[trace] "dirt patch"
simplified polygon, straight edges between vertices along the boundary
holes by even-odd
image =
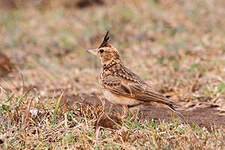
[[[87,0],[81,0],[79,1],[78,1],[76,5],[81,8],[82,8],[95,5],[103,5],[104,3],[104,1],[102,0],[91,0],[93,1]]]
[[[196,124],[201,127],[205,127],[209,130],[211,130],[211,127],[216,126],[225,126],[225,116],[223,115],[219,115],[220,112],[214,108],[196,108],[196,109],[189,111],[180,111],[178,112],[182,114],[182,116],[185,120],[187,122],[191,125]],[[140,111],[142,113],[141,118],[150,120],[152,119],[156,121],[160,121],[164,120],[168,122],[171,122],[171,113],[167,110],[163,108],[159,108],[152,106],[145,106],[145,109]]]
[[[79,94],[77,95],[73,95],[71,96],[65,95],[61,103],[65,106],[66,109],[71,110],[72,110],[80,106],[86,109],[88,105],[89,106],[96,110],[98,110],[96,114],[100,116],[102,112],[103,106],[104,104],[104,109],[110,111],[109,116],[111,118],[117,123],[122,123],[114,116],[118,116],[118,114],[122,113],[122,109],[121,106],[117,105],[111,105],[106,99],[102,98],[101,99],[101,95],[95,94]],[[225,116],[217,110],[214,108],[208,107],[210,108],[196,108],[192,110],[188,111],[179,111],[188,123],[192,125],[196,124],[201,127],[205,127],[210,130],[212,126],[225,126]],[[135,114],[134,110],[138,110],[138,117],[142,120],[153,120],[159,122],[163,120],[167,122],[171,122],[171,113],[168,109],[154,106],[140,106],[136,108],[132,108],[131,111]],[[113,127],[114,125],[107,116],[103,115],[103,116],[102,120],[99,120],[100,125],[104,126],[105,127]]]
[[[10,63],[10,59],[5,55],[6,54],[0,53],[0,78],[1,76],[5,76],[5,75],[12,71],[13,66],[11,62]]]

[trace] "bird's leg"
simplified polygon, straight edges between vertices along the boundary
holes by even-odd
[[[128,115],[128,106],[126,105],[122,105],[123,111],[123,116],[122,114],[121,119],[123,119],[127,117]]]
[[[133,121],[138,118],[138,115],[140,111],[140,107],[136,106],[138,107],[131,107],[131,110],[129,107],[129,112],[131,112],[131,116],[130,121]]]

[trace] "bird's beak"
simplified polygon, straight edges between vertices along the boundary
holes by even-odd
[[[91,50],[87,50],[87,52],[93,54],[93,55],[97,55],[97,49],[89,49]]]

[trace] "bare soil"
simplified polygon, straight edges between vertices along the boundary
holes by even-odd
[[[184,120],[191,125],[197,125],[201,127],[205,127],[210,131],[212,127],[216,126],[217,127],[225,126],[225,116],[222,111],[217,110],[215,106],[211,106],[203,108],[195,108],[187,111],[185,110],[178,110],[180,114],[176,115],[175,113],[173,118],[172,114],[168,109],[155,106],[138,106],[138,108],[133,108],[131,109],[132,115],[138,115],[138,119],[139,118],[144,121],[145,120],[152,120],[158,122],[164,121],[169,122],[171,122],[174,117],[179,119],[183,122]],[[103,104],[105,105],[104,108],[108,112],[108,116],[114,121],[118,123],[121,123],[117,116],[122,113],[122,108],[118,105],[112,105],[111,109],[110,107],[110,103],[106,100],[103,98],[98,98],[102,96],[100,96],[96,94],[81,94],[77,95],[65,95],[61,103],[65,105],[68,110],[72,109],[72,110],[80,106],[84,108],[88,106],[92,107],[93,109],[97,109],[102,110],[103,108]],[[103,116],[101,120],[99,121],[101,126],[105,127],[114,128],[112,124],[109,119],[108,120],[106,116]],[[100,111],[99,113],[99,117],[101,115]],[[135,110],[137,111],[132,111]]]

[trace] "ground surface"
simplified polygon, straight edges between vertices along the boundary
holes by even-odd
[[[225,117],[224,113],[216,109],[219,106],[215,105],[209,105],[204,107],[200,106],[193,106],[192,104],[191,108],[183,108],[177,111],[182,114],[185,119],[190,125],[194,124],[198,125],[202,127],[206,127],[210,129],[211,126],[225,126]],[[153,106],[137,106],[139,107],[130,108],[131,113],[138,114],[138,118],[141,120],[163,120],[169,122],[171,122],[172,117],[170,112],[168,109],[151,105]],[[80,94],[78,95],[68,96],[64,96],[61,102],[63,106],[65,102],[65,106],[69,108],[67,109],[72,109],[76,108],[77,103],[84,103],[84,105],[89,105],[95,108],[103,105],[100,99],[94,94]],[[121,110],[120,106],[116,105],[112,106],[111,114],[122,113]],[[107,99],[103,99],[104,102],[106,106],[106,111],[109,106],[111,104],[105,100]],[[182,122],[182,118],[179,118],[179,113],[178,116],[174,114],[176,118],[177,116]]]
[[[18,1],[0,5],[0,52],[5,54],[0,54],[0,148],[9,149],[124,149],[224,149],[225,133],[225,29],[225,2],[221,0],[198,0],[184,1],[180,0],[164,1],[159,0],[129,1],[97,1],[90,4],[86,2],[77,2],[73,4],[70,0],[53,0],[48,3],[30,3],[23,2],[24,6]],[[109,108],[109,103],[105,102],[97,80],[101,65],[98,59],[87,54],[85,50],[98,47],[106,30],[110,30],[112,44],[117,47],[126,66],[139,75],[161,93],[182,106],[181,113],[189,125],[177,117],[173,117],[167,109],[157,106],[142,106],[136,109],[132,109],[130,114],[125,120],[120,120],[116,115],[121,112],[120,106],[113,106],[108,113],[102,113],[104,104],[105,109]],[[99,131],[98,139],[96,137],[96,130],[97,126],[103,126]]]

